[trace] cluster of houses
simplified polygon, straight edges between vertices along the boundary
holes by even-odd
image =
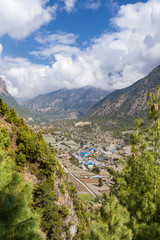
[[[94,165],[100,168],[102,168],[106,165],[103,162],[103,160],[107,157],[105,156],[98,157],[98,152],[95,148],[91,147],[92,148],[86,147],[85,148],[85,144],[83,144],[82,149],[77,152],[74,156],[79,162],[79,167],[83,169],[83,170],[92,169]],[[111,154],[115,152],[118,148],[121,148],[121,146],[117,144],[117,145],[110,149],[110,151],[107,151],[106,149],[106,154],[104,155],[107,155],[107,152]],[[92,154],[97,155],[97,157],[95,160],[92,156]]]
[[[74,157],[79,161],[79,167],[83,169],[83,170],[87,170],[88,168],[91,169],[93,168],[93,166],[103,167],[105,165],[102,162],[103,158],[104,157],[95,159],[91,157],[92,154],[96,152],[95,148],[87,148],[86,147],[87,151],[78,151],[75,155],[74,153]]]

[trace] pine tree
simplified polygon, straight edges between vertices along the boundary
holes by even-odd
[[[22,175],[15,172],[14,167],[13,160],[9,157],[7,157],[7,153],[3,150],[5,147],[4,143],[6,137],[2,138],[3,134],[4,133],[0,132],[1,139],[0,146],[0,239],[5,240],[44,240],[40,233],[39,222],[39,218],[36,214],[32,212],[31,208],[32,198],[32,188],[30,184],[25,184]]]
[[[99,178],[99,187],[103,186],[103,182],[102,178]]]
[[[123,239],[124,240],[131,240],[132,238],[132,231],[127,227],[127,223],[128,223],[130,218],[128,212],[125,208],[120,205],[116,198],[111,196],[112,197],[106,197],[104,202],[103,203],[98,216],[95,223],[93,224],[92,231],[91,231],[89,239],[92,240],[105,240],[103,239],[110,240],[119,240]]]
[[[131,226],[133,230],[134,235],[134,239],[141,240],[160,239],[160,160],[160,113],[159,109],[160,101],[160,90],[158,87],[155,93],[149,93],[150,101],[149,99],[148,106],[149,104],[148,119],[151,121],[149,127],[145,127],[145,125],[142,119],[137,119],[136,124],[136,128],[134,133],[131,138],[132,146],[132,153],[126,162],[126,163],[120,177],[117,180],[118,191],[117,194],[121,204],[127,208],[131,215]]]
[[[3,116],[7,113],[8,109],[7,105],[4,103],[3,102],[1,98],[0,99],[0,116]]]

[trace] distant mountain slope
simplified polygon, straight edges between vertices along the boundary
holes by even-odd
[[[42,95],[36,97],[27,101],[24,105],[29,108],[33,110],[37,110],[39,112],[44,113],[46,117],[47,116],[51,118],[62,119],[75,119],[82,116],[97,102],[109,93],[107,91],[91,87],[87,86],[89,87],[85,87],[78,89],[65,89],[57,90],[57,91]]]
[[[143,116],[145,109],[146,111],[147,105],[147,93],[150,91],[154,91],[155,88],[160,85],[160,66],[156,68],[149,74],[144,78],[138,81],[132,85],[126,88],[112,92],[96,104],[90,109],[86,115],[88,117],[112,117],[119,118]]]
[[[33,113],[29,110],[27,109],[23,106],[19,105],[16,101],[7,90],[7,88],[5,82],[1,77],[0,80],[0,97],[3,101],[3,102],[7,103],[7,104],[10,108],[14,108],[18,114],[26,119],[29,119],[27,118],[32,117]]]

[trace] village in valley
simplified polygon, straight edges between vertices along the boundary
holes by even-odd
[[[58,160],[61,164],[67,174],[70,181],[72,181],[80,197],[88,202],[93,202],[95,198],[97,199],[101,197],[104,193],[108,193],[113,183],[112,179],[115,173],[120,171],[122,168],[122,159],[125,160],[130,153],[130,147],[126,145],[125,137],[128,132],[123,132],[121,137],[113,137],[112,134],[106,131],[102,131],[98,125],[90,122],[58,121],[53,122],[55,123],[49,124],[33,125],[32,128],[36,131],[41,130],[43,134],[44,138],[49,147],[54,147],[56,156]]]

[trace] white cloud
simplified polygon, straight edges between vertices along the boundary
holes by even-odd
[[[45,72],[49,67],[47,66],[34,64],[30,62],[26,59],[20,58],[14,58],[6,57],[1,61],[0,72],[6,73],[2,76],[5,81],[6,81],[7,87],[9,92],[15,96],[25,97],[27,97],[25,96],[32,97],[38,93],[43,92],[43,89],[46,89],[47,84],[48,84],[45,78],[46,77]]]
[[[21,1],[19,0],[0,0],[0,35],[8,34],[9,35],[13,38],[20,39],[22,39],[26,37],[31,33],[39,29],[42,25],[47,23],[53,18],[54,18],[56,10],[56,4],[52,7],[47,7],[46,5],[48,1],[49,0],[34,0],[30,1],[26,0]]]
[[[80,51],[77,47],[73,46],[76,44],[76,40],[78,37],[79,36],[72,33],[70,33],[60,32],[60,33],[48,35],[47,37],[40,37],[40,36],[36,38],[37,42],[41,43],[43,45],[43,49],[38,51],[32,51],[31,54],[37,56],[42,57],[46,57],[53,56],[56,54],[60,54],[67,57],[72,56],[76,54]]]
[[[99,8],[101,4],[101,1],[99,0],[94,1],[96,0],[88,0],[86,3],[85,7],[89,9],[91,9],[95,10]]]
[[[80,50],[76,47],[69,46],[63,45],[58,45],[52,46],[51,44],[51,46],[43,50],[37,51],[33,51],[31,52],[33,55],[45,58],[52,57],[56,55],[57,54],[61,54],[62,56],[71,57],[75,55],[75,54],[77,55]]]
[[[1,58],[1,54],[3,50],[3,47],[1,43],[0,46],[0,56]]]
[[[66,87],[71,88],[89,85],[109,90],[114,90],[120,88],[126,87],[143,77],[155,67],[160,64],[160,30],[159,26],[160,18],[160,4],[159,0],[150,0],[145,3],[129,4],[120,8],[118,14],[112,21],[117,29],[115,32],[102,34],[99,38],[93,40],[91,46],[83,50],[76,47],[76,35],[69,33],[64,33],[54,34],[44,38],[36,38],[42,45],[43,49],[38,51],[34,51],[35,56],[48,57],[52,56],[54,60],[52,66],[37,65],[32,63],[25,59],[15,59],[7,58],[1,59],[0,66],[0,72],[5,76],[7,84],[11,93],[20,97],[25,96],[32,97],[41,93],[53,91],[57,89]]]
[[[47,37],[43,36],[45,35],[36,37],[36,41],[42,44],[62,44],[66,45],[75,44],[76,42],[76,40],[78,37],[79,36],[72,33],[71,33],[60,32],[56,34],[52,34],[45,36]]]
[[[107,0],[106,3],[106,5],[110,10],[111,11],[113,12],[118,10],[119,9],[119,5],[117,1],[113,0]]]
[[[74,60],[70,57],[64,57],[61,55],[55,55],[56,60],[51,67],[47,66],[34,64],[30,62],[26,59],[18,58],[14,58],[5,57],[0,63],[0,72],[4,72],[3,77],[6,82],[9,92],[13,95],[19,97],[32,97],[39,94],[52,91],[58,89],[66,87],[69,88],[77,87],[81,87],[89,84],[93,84],[94,81],[99,79],[100,82],[102,75],[98,72],[94,72],[90,67],[95,67],[97,70],[98,64],[96,60],[92,61],[92,66],[90,64],[89,59],[84,59],[81,55],[78,59]]]
[[[65,6],[65,10],[69,13],[74,9],[75,5],[75,4],[77,0],[61,0],[64,2]]]

